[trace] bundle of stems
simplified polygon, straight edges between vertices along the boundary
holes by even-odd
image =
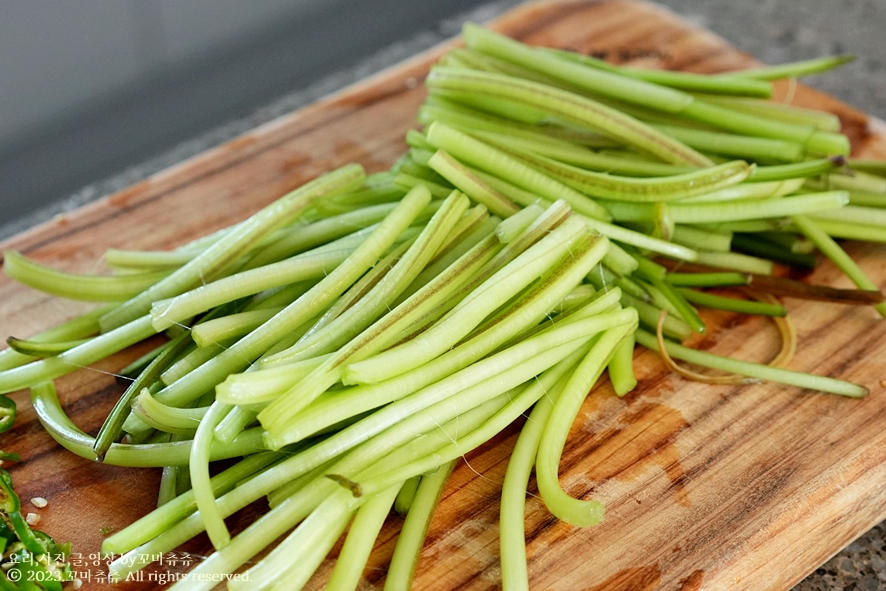
[[[427,77],[428,98],[417,117],[422,127],[406,134],[409,150],[389,171],[369,176],[355,163],[322,175],[237,224],[169,252],[108,251],[114,275],[86,276],[58,272],[10,251],[4,256],[6,274],[30,286],[66,298],[106,302],[106,306],[29,339],[12,338],[0,357],[0,394],[29,387],[41,423],[62,446],[85,458],[112,465],[163,467],[157,510],[104,540],[112,577],[121,580],[205,530],[216,551],[173,589],[211,589],[224,576],[230,589],[301,589],[344,533],[349,530],[326,589],[354,589],[389,509],[407,513],[384,589],[409,589],[430,517],[456,461],[531,410],[509,466],[502,495],[502,574],[505,589],[529,588],[522,522],[527,483],[534,466],[542,499],[553,515],[576,526],[591,526],[603,517],[600,502],[569,497],[558,484],[559,459],[584,398],[606,369],[618,396],[636,386],[632,365],[635,342],[675,358],[729,372],[728,380],[764,380],[856,398],[868,393],[864,386],[789,370],[793,333],[787,320],[778,320],[788,346],[771,366],[729,359],[686,348],[679,343],[708,328],[695,306],[782,318],[787,312],[777,300],[724,296],[707,288],[792,288],[803,297],[821,297],[822,288],[796,287],[772,276],[777,265],[814,266],[816,249],[847,274],[860,290],[829,290],[827,299],[869,303],[886,315],[882,295],[833,238],[883,239],[886,185],[876,165],[850,176],[847,141],[830,115],[770,104],[768,79],[833,67],[829,60],[713,77],[620,68],[568,52],[527,46],[470,23],[464,30],[466,46],[449,52]],[[67,417],[55,392],[54,379],[162,333],[169,339],[119,373],[131,380],[95,438],[82,431]],[[233,537],[224,519],[264,496],[271,510]],[[698,264],[717,269],[691,273],[667,270],[675,265]],[[240,460],[212,476],[211,462],[234,458]]]

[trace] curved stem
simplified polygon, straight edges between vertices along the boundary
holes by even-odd
[[[554,384],[550,385],[535,405],[522,428],[508,463],[501,494],[500,511],[500,548],[502,571],[502,586],[504,591],[529,591],[525,533],[525,501],[529,479],[534,465],[540,439],[553,406],[568,378],[565,371]],[[579,353],[586,354],[586,348]]]
[[[4,272],[10,277],[28,286],[53,295],[76,300],[98,302],[115,302],[124,301],[137,295],[167,276],[170,272],[164,271],[112,276],[88,275],[68,273],[56,270],[31,260],[15,251],[8,250],[3,253],[3,262]]]
[[[78,428],[63,411],[58,400],[55,389],[51,382],[45,382],[32,387],[31,396],[35,411],[42,425],[59,444],[77,455],[90,460],[97,461],[98,457],[93,450],[96,440]],[[189,440],[176,442],[149,444],[112,444],[106,454],[103,462],[110,465],[137,467],[159,467],[188,464],[192,442]],[[211,449],[210,457],[212,461],[248,455],[267,450],[262,442],[261,429],[253,429],[244,432],[229,444],[214,444]]]
[[[103,459],[112,444],[120,438],[126,420],[130,413],[133,398],[157,382],[163,372],[181,352],[189,346],[190,341],[188,333],[184,332],[171,341],[167,347],[145,368],[127,388],[115,404],[103,423],[95,439],[94,450],[99,459]]]
[[[602,519],[603,507],[599,501],[574,499],[561,489],[558,479],[558,472],[561,454],[574,419],[591,386],[596,382],[620,341],[635,328],[634,324],[627,327],[610,329],[601,335],[572,375],[555,403],[544,429],[538,448],[536,472],[540,494],[549,510],[560,519],[573,525],[582,527],[596,524]]]
[[[165,405],[155,400],[149,390],[144,388],[133,401],[132,408],[133,413],[150,426],[160,431],[188,435],[193,435],[208,411],[208,407],[188,408],[181,408]]]
[[[222,548],[230,542],[230,536],[213,492],[209,472],[209,463],[215,428],[232,407],[222,403],[214,402],[200,423],[193,440],[189,462],[192,487],[197,508],[201,514],[208,534],[213,545],[217,550]]]

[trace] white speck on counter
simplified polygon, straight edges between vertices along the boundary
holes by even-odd
[[[33,506],[37,508],[43,508],[47,506],[49,502],[45,498],[41,497],[33,497],[30,501]]]
[[[41,515],[34,513],[28,513],[26,517],[26,522],[30,525],[35,525],[39,523],[41,519]]]

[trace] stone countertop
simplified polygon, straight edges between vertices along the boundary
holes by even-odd
[[[882,0],[847,0],[843,2],[820,0],[762,0],[758,2],[735,2],[731,0],[658,0],[660,4],[687,19],[723,37],[735,46],[767,63],[779,63],[828,55],[849,53],[858,56],[854,62],[835,71],[804,80],[808,84],[827,92],[856,107],[886,120],[886,43],[883,38],[886,21],[886,3]],[[243,119],[221,123],[214,129],[142,163],[131,167],[110,178],[101,179],[23,219],[0,226],[0,239],[130,185],[152,174],[226,141],[280,115],[310,103],[325,95],[408,57],[458,33],[461,23],[466,20],[485,21],[520,3],[515,0],[498,0],[481,6],[461,16],[439,23],[435,28],[422,31],[306,88],[295,89]],[[886,521],[870,530],[796,586],[794,591],[815,591],[886,590],[886,526]]]
[[[886,120],[886,42],[883,37],[886,24],[886,3],[881,0],[846,0],[842,2],[829,2],[825,0],[762,0],[758,2],[731,2],[727,0],[658,0],[659,4],[665,6],[682,17],[719,35],[735,46],[765,63],[776,64],[830,55],[849,54],[857,56],[855,61],[834,71],[803,79],[804,83],[824,91],[878,118]]]

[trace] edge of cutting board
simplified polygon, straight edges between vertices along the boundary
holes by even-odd
[[[649,589],[787,589],[886,515],[886,434],[876,427],[886,416],[877,367],[886,366],[886,328],[867,310],[789,302],[802,337],[794,367],[861,381],[873,389],[865,401],[851,401],[769,385],[718,387],[687,383],[668,373],[652,353],[636,352],[640,388],[622,400],[613,396],[605,380],[592,392],[578,417],[564,457],[562,482],[573,495],[601,498],[607,505],[607,520],[599,527],[579,531],[551,518],[533,495],[527,501],[528,550],[533,588],[606,590]],[[386,168],[406,147],[402,140],[423,97],[420,81],[429,66],[453,40],[109,196],[11,238],[0,244],[67,271],[90,271],[107,247],[169,248],[244,217],[276,197],[337,164],[357,160],[370,171]],[[494,28],[532,43],[556,44],[581,51],[607,51],[617,61],[623,57],[638,65],[709,72],[747,67],[754,59],[656,5],[625,0],[587,1],[563,0],[522,5],[494,21]],[[40,525],[61,540],[75,540],[85,572],[98,573],[98,566],[86,564],[101,543],[100,527],[121,528],[154,504],[158,471],[97,466],[59,449],[41,429],[24,393],[14,394],[21,411],[16,427],[2,438],[4,449],[22,452],[23,462],[10,468],[23,500],[42,495],[50,500]],[[497,501],[508,453],[518,431],[513,427],[472,454],[456,469],[433,523],[417,572],[416,589],[495,589],[499,578]],[[101,364],[59,380],[60,398],[71,416],[86,430],[94,433],[121,387],[110,375],[146,349],[135,347]],[[63,304],[0,278],[0,318],[9,334],[31,335],[87,307]],[[858,156],[886,159],[886,124],[807,87],[780,84],[777,97],[839,114]],[[708,316],[717,327],[700,345],[724,354],[761,359],[774,344],[773,330],[763,321],[745,321],[725,313]],[[363,583],[370,589],[382,580],[399,523],[395,517],[387,523]],[[849,251],[886,287],[885,248],[852,244]],[[844,280],[827,264],[812,275],[815,282],[843,285]],[[209,551],[203,536],[185,547],[180,558],[190,560]],[[232,527],[242,527],[261,507],[253,507],[233,520]],[[160,585],[148,579],[115,589],[154,589]],[[106,587],[96,580],[88,580],[86,590]],[[168,563],[157,572],[179,572]]]

